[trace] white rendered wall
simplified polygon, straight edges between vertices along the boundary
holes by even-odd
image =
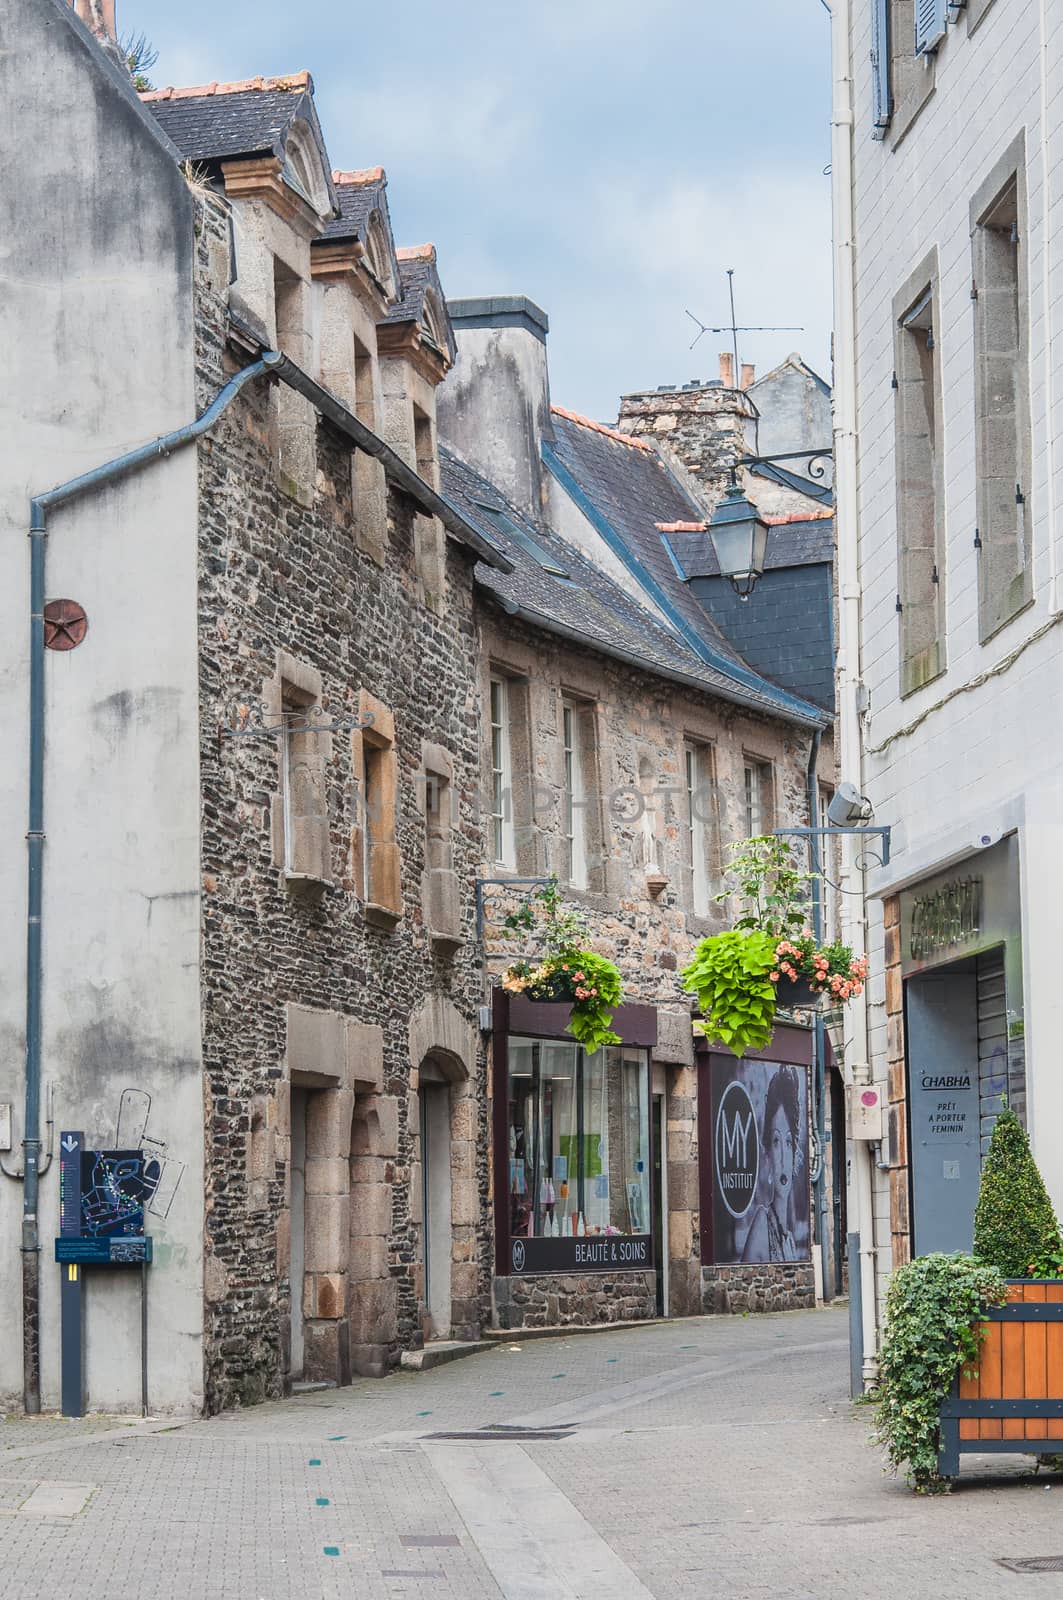
[[[915,880],[968,855],[977,836],[1017,827],[1020,845],[1029,1115],[1035,1152],[1058,1208],[1063,1205],[1063,1076],[1057,1066],[1063,1023],[1063,987],[1055,970],[1063,876],[1063,761],[1059,738],[1063,629],[1050,623],[1057,607],[1059,473],[1054,440],[1061,433],[1060,329],[1063,291],[1058,166],[1063,146],[1063,12],[1031,0],[995,0],[971,35],[963,12],[937,54],[934,92],[896,149],[871,139],[870,4],[853,4],[852,60],[855,88],[856,332],[863,677],[871,696],[866,781],[878,820],[895,826],[891,869],[871,879],[878,892]],[[969,201],[1022,128],[1026,137],[1027,170],[1034,603],[984,645],[979,640],[976,561],[975,380]],[[936,247],[940,266],[940,327],[934,328],[944,401],[947,673],[902,701],[898,649],[892,299],[923,258]],[[871,903],[871,1014],[875,1076],[886,1078],[881,910]],[[880,1181],[880,1266],[889,1268],[888,1192]],[[1005,667],[1007,660],[1047,623],[1049,631]]]
[[[123,1088],[151,1094],[149,1129],[186,1168],[168,1219],[150,1218],[156,1254],[149,1276],[150,1402],[154,1410],[197,1408],[202,1399],[202,1091],[198,994],[199,920],[196,461],[191,449],[49,517],[47,596],[74,598],[88,611],[89,634],[78,650],[46,656],[47,731],[45,813],[43,1078],[54,1085],[56,1128],[82,1129],[88,1142],[112,1146]],[[0,189],[0,343],[6,355],[0,422],[0,720],[5,740],[0,826],[0,1100],[14,1102],[16,1161],[23,1132],[27,780],[30,496],[191,420],[194,410],[191,332],[191,218],[182,178],[137,105],[60,0],[22,0],[0,62],[0,142],[7,177]],[[87,1279],[87,1367],[89,1405],[103,1410],[140,1407],[138,1275],[97,1270]],[[21,1392],[19,1243],[22,1185],[0,1177],[0,1396]],[[52,1255],[58,1227],[58,1158],[41,1182],[42,1403],[56,1407],[59,1396],[59,1272]]]

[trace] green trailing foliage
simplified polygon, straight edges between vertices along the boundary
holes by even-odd
[[[975,1370],[984,1329],[984,1310],[1005,1303],[1007,1285],[996,1266],[963,1254],[947,1255],[935,1253],[915,1258],[892,1275],[886,1297],[886,1325],[879,1362],[879,1383],[874,1398],[876,1405],[875,1437],[885,1448],[889,1467],[921,1492],[936,1492],[948,1486],[937,1474],[941,1402],[949,1392],[958,1370],[968,1374]]]
[[[737,929],[701,940],[682,975],[685,988],[697,995],[704,1035],[712,1042],[721,1042],[739,1058],[747,1050],[765,1048],[772,1038],[777,993],[769,975],[775,965],[775,936],[752,929]]]
[[[974,1223],[974,1253],[981,1261],[993,1265],[1007,1279],[1042,1274],[1038,1269],[1063,1251],[1058,1220],[1031,1151],[1027,1136],[1013,1110],[1005,1108],[997,1119],[984,1163]]]
[[[613,1013],[624,997],[620,971],[611,960],[585,947],[586,921],[580,910],[564,906],[558,881],[552,877],[503,920],[505,936],[530,935],[538,939],[544,954],[540,960],[521,959],[510,963],[500,979],[503,989],[512,994],[526,993],[533,1000],[556,1000],[571,1003],[568,1030],[588,1054],[623,1042],[611,1027]]]

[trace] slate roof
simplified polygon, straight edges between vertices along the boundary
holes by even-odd
[[[677,571],[658,530],[657,522],[704,520],[704,512],[670,473],[653,446],[555,407],[551,409],[555,440],[543,448],[546,463],[563,487],[576,490],[577,498],[597,510],[627,552],[648,576],[682,627],[689,629],[701,642],[724,656],[740,659],[730,642],[708,616]]]
[[[437,268],[435,246],[429,244],[418,247],[398,249],[396,253],[402,297],[383,320],[389,323],[421,322],[424,312],[425,299],[429,288],[434,292],[435,317],[444,341],[443,353],[449,363],[453,364],[457,353],[456,340]]]
[[[322,238],[326,240],[359,239],[364,245],[367,237],[369,220],[376,210],[386,219],[388,214],[386,199],[387,179],[383,168],[379,166],[359,171],[334,171],[332,175],[335,187],[339,214],[326,225]]]
[[[442,491],[461,513],[501,547],[515,569],[506,575],[479,563],[476,569],[476,582],[505,608],[528,611],[537,625],[565,636],[574,636],[588,646],[670,676],[677,675],[704,690],[762,713],[808,722],[824,720],[817,709],[784,694],[734,657],[733,671],[712,666],[582,554],[542,524],[536,524],[515,508],[497,488],[447,449],[440,448]],[[563,570],[568,580],[546,570],[526,541],[532,540],[550,566]],[[500,517],[482,508],[493,507]]]
[[[210,166],[224,160],[273,154],[283,161],[287,136],[295,121],[305,121],[314,135],[326,174],[330,166],[314,104],[312,77],[306,71],[292,75],[178,88],[170,87],[143,93],[140,98],[185,159]]]
[[[835,548],[835,526],[833,516],[805,519],[770,522],[764,570],[833,563]],[[719,577],[720,569],[709,535],[703,530],[666,528],[658,532],[671,549],[686,578]]]
[[[320,240],[312,241],[312,251],[319,245],[340,241],[355,240],[368,249],[370,223],[374,215],[379,215],[391,278],[397,294],[401,282],[400,269],[393,238],[387,201],[387,178],[383,167],[354,171],[333,171],[332,177],[337,203],[338,215],[327,223]],[[390,295],[393,290],[383,284],[386,293]]]

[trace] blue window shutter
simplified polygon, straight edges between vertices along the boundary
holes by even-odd
[[[935,50],[944,38],[947,26],[948,0],[915,0],[915,54],[925,54]]]
[[[872,44],[871,55],[873,90],[873,120],[874,136],[881,138],[883,130],[889,126],[893,109],[892,81],[891,10],[891,0],[872,0]]]

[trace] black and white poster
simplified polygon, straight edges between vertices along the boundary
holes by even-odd
[[[713,1261],[720,1265],[808,1261],[810,1257],[808,1068],[790,1064],[714,1058],[711,1071],[712,1099]]]

